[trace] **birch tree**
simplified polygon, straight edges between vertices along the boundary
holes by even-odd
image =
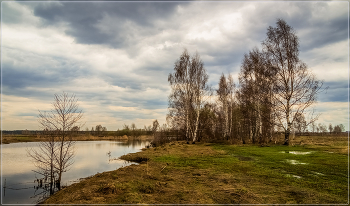
[[[174,73],[169,75],[168,80],[173,91],[169,97],[169,112],[167,120],[173,124],[182,125],[186,130],[185,134],[188,144],[191,139],[193,143],[198,140],[199,122],[201,111],[205,103],[211,95],[211,89],[207,84],[208,80],[208,76],[204,68],[204,64],[200,58],[199,54],[197,53],[191,57],[185,49],[179,59],[175,62]]]
[[[192,97],[193,95],[191,87],[192,85],[191,71],[191,59],[189,54],[187,50],[185,49],[178,60],[175,62],[174,69],[174,73],[168,75],[168,81],[172,89],[172,92],[169,97],[169,113],[168,117],[173,118],[173,124],[184,124],[181,126],[185,128],[185,135],[188,143],[190,137],[191,131],[190,122]]]
[[[204,65],[198,53],[197,53],[192,57],[191,62],[191,70],[193,81],[192,87],[193,93],[193,100],[194,106],[193,106],[195,113],[195,120],[194,125],[195,123],[192,142],[193,143],[198,140],[197,134],[198,135],[199,126],[200,112],[204,106],[204,105],[211,96],[212,94],[211,88],[207,85],[208,80],[208,76],[205,69],[204,70]]]
[[[274,106],[272,107],[277,115],[277,119],[280,126],[285,130],[285,137],[284,144],[289,146],[289,137],[292,125],[295,120],[296,114],[302,114],[307,112],[307,109],[317,101],[317,96],[321,89],[323,82],[316,79],[316,78],[308,69],[306,64],[299,59],[299,40],[294,29],[281,19],[277,19],[276,27],[269,27],[267,33],[267,38],[262,42],[263,50],[267,56],[267,60],[272,66],[277,68],[277,73],[273,89],[274,94],[273,97]],[[309,119],[314,122],[318,116]]]
[[[269,134],[271,138],[271,131],[275,123],[272,112],[273,102],[272,98],[273,94],[272,87],[275,80],[276,68],[268,64],[266,57],[264,53],[255,48],[247,54],[244,55],[239,76],[240,90],[240,99],[245,106],[249,113],[249,128],[251,135],[250,135],[253,142],[259,141],[260,143],[266,142],[266,138]]]
[[[234,122],[235,104],[236,103],[235,100],[236,86],[234,82],[233,77],[230,73],[227,78],[228,97],[230,110],[228,119],[230,120],[229,125],[229,130],[228,132],[231,138],[232,135],[232,129],[234,124],[233,120]]]
[[[224,74],[222,74],[219,81],[219,87],[216,91],[218,98],[218,102],[221,107],[221,114],[223,115],[223,119],[224,121],[222,125],[223,131],[223,136],[224,138],[228,138],[229,118],[228,119],[229,111],[228,113],[229,91],[228,84],[226,80],[226,78]]]
[[[331,123],[330,123],[328,127],[330,134],[333,132],[333,127]]]

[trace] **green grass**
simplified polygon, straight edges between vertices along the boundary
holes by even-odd
[[[327,151],[314,150],[300,146],[289,147],[281,146],[266,147],[252,146],[241,146],[219,145],[212,146],[217,150],[224,150],[228,155],[250,157],[255,161],[245,161],[243,164],[246,169],[247,175],[251,175],[256,177],[263,178],[267,181],[285,185],[290,185],[303,188],[309,190],[316,190],[319,192],[326,194],[331,194],[342,197],[347,197],[348,191],[347,185],[348,179],[348,159],[347,155],[325,152]],[[285,153],[290,151],[311,152],[310,154],[301,155],[299,154]],[[285,160],[295,160],[302,164],[297,164],[293,165]],[[237,168],[238,170],[242,170],[242,168]],[[240,163],[238,166],[242,166]],[[294,177],[298,176],[302,178]]]
[[[290,186],[313,193],[319,193],[326,196],[333,195],[336,199],[341,198],[346,198],[348,193],[347,189],[348,156],[343,154],[331,153],[317,149],[312,149],[301,146],[285,147],[287,146],[277,146],[263,147],[251,145],[247,146],[212,144],[211,147],[216,150],[218,154],[208,156],[203,154],[187,157],[180,155],[165,155],[154,158],[154,161],[156,161],[170,164],[173,168],[186,170],[207,169],[212,169],[217,173],[240,174],[244,174],[253,178],[257,178],[261,184],[271,184],[277,187],[284,188]],[[312,152],[309,154],[293,154],[292,151],[305,152]],[[292,164],[287,160],[296,162],[301,164]]]
[[[146,149],[141,152],[126,155],[120,158],[131,161],[137,161],[141,163],[109,172],[102,173],[71,186],[48,199],[45,203],[84,204],[104,203],[109,204],[135,204],[139,203],[156,204],[232,204],[346,204],[348,200],[348,157],[343,146],[330,152],[328,147],[311,145],[299,145],[291,146],[273,145],[262,147],[255,145],[234,145],[207,143],[200,143],[193,145],[189,145],[184,142],[174,142],[159,147]],[[305,152],[312,152],[304,155],[293,154],[292,151]],[[286,160],[302,163],[294,165]],[[329,144],[332,148],[335,142],[329,140]]]

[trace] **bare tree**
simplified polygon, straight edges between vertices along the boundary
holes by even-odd
[[[328,128],[330,133],[330,135],[333,131],[333,127],[331,123],[330,123]]]
[[[185,49],[178,60],[175,62],[174,69],[174,74],[169,74],[168,78],[168,82],[169,82],[172,88],[172,92],[169,98],[169,114],[167,119],[169,118],[173,119],[172,124],[182,124],[176,126],[180,127],[185,128],[185,135],[188,142],[190,137],[191,131],[190,123],[191,113],[191,104],[193,93],[191,89],[192,81],[191,74],[190,69],[191,71],[191,59],[189,54],[187,50]]]
[[[155,120],[154,119],[153,124],[152,130],[154,138],[156,138],[156,134],[159,129],[159,125],[160,126],[157,120]]]
[[[228,118],[230,122],[229,123],[229,130],[228,132],[231,138],[232,135],[233,129],[235,123],[234,122],[235,117],[233,117],[238,115],[234,115],[235,111],[235,107],[236,99],[235,101],[236,86],[234,82],[233,77],[231,74],[228,74],[227,81],[228,94],[229,106],[229,113]]]
[[[167,121],[171,126],[172,128],[184,130],[184,136],[186,136],[187,144],[191,138],[193,143],[198,139],[197,134],[198,136],[200,117],[200,112],[208,99],[211,95],[211,88],[207,85],[208,77],[204,65],[198,53],[191,57],[185,49],[178,60],[175,62],[174,73],[169,75],[168,80],[172,88],[172,92],[169,97],[169,112],[167,116]]]
[[[304,115],[300,113],[299,113],[295,115],[295,121],[294,125],[297,130],[299,134],[305,131],[307,127],[308,126],[306,121]]]
[[[314,120],[311,124],[311,130],[313,134],[316,130],[317,125],[316,124]]]
[[[322,131],[322,135],[327,132],[327,126],[324,124],[319,123],[319,129],[321,133]]]
[[[284,128],[285,134],[285,145],[289,145],[289,136],[293,122],[295,121],[296,114],[300,113],[302,114],[307,112],[307,109],[317,101],[317,94],[319,93],[323,83],[322,81],[318,81],[312,73],[308,69],[305,63],[302,62],[299,58],[299,40],[293,28],[287,24],[283,19],[277,19],[277,26],[274,28],[270,26],[267,33],[267,38],[262,42],[263,50],[267,55],[268,63],[273,67],[277,67],[277,73],[273,89],[274,94],[273,97],[274,106],[272,107],[277,115],[277,119],[280,126]],[[309,119],[310,121],[314,121],[319,117],[317,116]]]
[[[95,130],[96,135],[99,136],[102,134],[102,129],[103,129],[102,125],[96,125]]]
[[[48,112],[41,112],[39,109],[39,118],[38,120],[41,128],[47,131],[49,138],[49,142],[40,142],[38,146],[38,150],[29,149],[28,153],[33,159],[35,164],[38,168],[40,174],[47,175],[51,180],[50,184],[52,184],[56,173],[57,175],[57,180],[58,189],[60,189],[60,185],[62,178],[62,173],[68,170],[73,163],[74,151],[74,146],[75,142],[72,138],[72,130],[79,130],[82,125],[80,121],[83,115],[82,111],[78,109],[78,105],[77,100],[74,94],[70,96],[64,92],[61,94],[54,94],[54,101],[52,104],[52,109]]]
[[[94,127],[92,127],[91,130],[91,135],[94,135],[95,131],[94,132]]]
[[[132,123],[131,126],[131,130],[133,131],[137,129],[135,123]]]
[[[244,115],[247,126],[248,133],[253,142],[258,141],[262,143],[267,140],[267,136],[271,136],[273,126],[275,126],[275,121],[274,114],[272,110],[273,104],[273,86],[275,81],[275,77],[277,72],[277,68],[269,65],[266,53],[262,52],[255,48],[247,54],[244,55],[239,76],[240,90],[238,93],[239,100],[245,110]]]
[[[339,124],[339,125],[334,126],[333,132],[337,134],[341,134],[340,133],[345,131],[345,128],[343,124]]]
[[[141,136],[142,133],[140,129],[137,129],[136,125],[134,124],[136,123],[132,123],[130,127],[131,129],[131,136],[135,137],[133,138],[139,138],[137,137]]]
[[[124,130],[130,130],[130,129],[129,125],[124,124],[123,127]]]
[[[105,136],[109,133],[107,133],[107,128],[106,127],[102,127],[102,135]]]
[[[197,142],[198,137],[197,137],[199,126],[200,112],[204,106],[204,105],[211,96],[212,94],[211,88],[207,85],[208,80],[208,76],[205,69],[204,70],[204,65],[198,53],[197,53],[192,57],[191,62],[191,67],[190,71],[191,75],[189,75],[193,78],[192,83],[191,89],[193,90],[193,106],[195,113],[195,118],[193,135],[192,143],[194,144],[196,140]]]
[[[229,114],[228,109],[229,93],[228,82],[227,84],[226,78],[224,74],[222,74],[219,81],[219,87],[216,91],[218,98],[218,102],[221,107],[221,113],[223,117],[224,123],[222,124],[223,132],[223,137],[226,138],[228,137],[229,130],[228,132],[229,124]]]
[[[54,133],[57,131],[51,131],[49,132],[47,128],[44,129],[45,133],[41,135],[45,137],[46,137],[47,141],[43,141],[38,143],[38,149],[29,148],[27,151],[28,157],[29,155],[32,159],[34,164],[37,169],[34,172],[44,176],[44,183],[48,181],[49,185],[49,193],[53,195],[55,187],[55,181],[57,178],[58,171],[57,170],[57,164],[55,156],[56,156],[55,152],[56,152],[58,148],[58,144],[56,135],[58,135]]]
[[[339,125],[341,132],[345,132],[345,128],[343,124],[341,124]]]

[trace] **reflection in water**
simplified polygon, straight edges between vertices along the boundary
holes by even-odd
[[[3,204],[35,204],[39,201],[41,201],[49,196],[48,188],[50,187],[42,177],[38,177],[32,170],[35,170],[30,158],[26,154],[26,148],[36,147],[38,143],[32,142],[30,143],[17,143],[2,145],[1,155],[2,157],[2,191],[1,198]],[[125,154],[137,152],[150,143],[147,141],[139,141],[126,141],[122,142],[108,141],[78,141],[75,146],[75,152],[74,163],[68,172],[63,173],[62,180],[62,186],[64,187],[80,181],[81,178],[91,176],[106,171],[110,171],[133,164],[134,164],[117,158]]]

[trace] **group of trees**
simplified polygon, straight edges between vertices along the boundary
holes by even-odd
[[[184,135],[188,142],[191,138],[194,143],[198,138],[199,132],[202,127],[200,120],[201,113],[203,110],[207,101],[211,96],[212,92],[211,88],[207,85],[208,79],[204,65],[198,53],[191,57],[186,49],[185,49],[179,60],[176,61],[174,69],[175,70],[174,74],[169,74],[168,80],[172,88],[172,92],[169,98],[169,113],[167,119],[168,123],[172,124],[173,129],[184,129]]]
[[[324,124],[318,123],[320,124],[316,124],[314,121],[311,125],[310,123],[310,129],[309,131],[306,127],[306,132],[318,133],[322,133],[337,134],[341,133],[345,131],[345,128],[343,124],[335,125],[333,128],[332,124],[329,124],[328,127]],[[305,129],[304,131],[301,132],[305,132]]]
[[[102,126],[103,125],[96,125],[95,130],[93,126],[91,129],[91,130],[90,132],[88,128],[85,129],[88,134],[95,136],[106,136],[107,134],[107,128]]]
[[[299,40],[293,29],[284,20],[278,19],[276,27],[268,27],[266,39],[262,43],[262,49],[255,48],[243,57],[239,79],[239,87],[236,87],[232,76],[222,74],[219,81],[218,89],[214,92],[208,84],[208,77],[202,61],[197,53],[191,57],[186,49],[175,63],[174,68],[174,73],[169,74],[168,80],[172,89],[169,99],[169,112],[167,116],[168,123],[174,129],[181,130],[183,135],[188,140],[194,142],[205,136],[218,139],[259,142],[264,143],[272,140],[273,134],[277,132],[284,132],[284,145],[289,145],[289,136],[292,129],[306,127],[317,120],[318,116],[307,110],[317,101],[317,94],[321,92],[323,82],[316,79],[314,75],[308,70],[306,64],[299,59]]]
[[[199,56],[198,53],[192,57],[191,57],[186,49],[175,63],[174,74],[169,74],[168,80],[171,86],[172,92],[169,97],[169,113],[167,117],[168,124],[172,126],[173,129],[183,131],[183,135],[188,142],[191,138],[195,143],[199,129],[199,120],[203,119],[199,117],[199,112],[202,110],[203,102],[196,102],[202,98],[199,98],[195,95],[202,94],[196,89],[201,88],[200,91],[209,93],[212,90],[207,86],[208,76],[204,68],[204,65]],[[197,80],[203,80],[198,82]]]
[[[80,128],[76,126],[71,129],[73,135],[85,135],[100,136],[98,137],[105,136],[122,136],[126,135],[127,136],[138,137],[142,135],[151,135],[153,134],[153,130],[152,125],[147,126],[145,125],[143,129],[137,127],[135,123],[129,124],[131,125],[124,124],[122,129],[115,131],[107,131],[107,128],[99,124],[94,127],[91,128],[91,130],[87,127],[86,126],[85,131],[80,131]],[[46,134],[50,132],[45,129],[44,129],[42,133]]]

